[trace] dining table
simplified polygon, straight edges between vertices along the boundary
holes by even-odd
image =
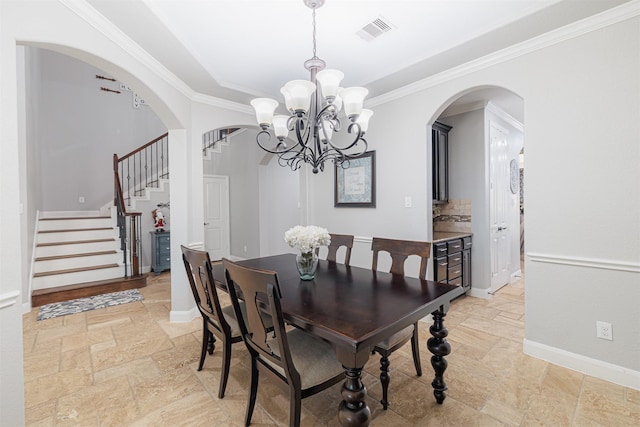
[[[433,323],[429,329],[431,336],[427,342],[427,348],[432,353],[431,362],[434,371],[433,392],[437,403],[442,404],[445,399],[446,384],[443,377],[448,364],[445,358],[452,350],[446,339],[448,332],[444,325],[444,318],[452,300],[465,292],[463,287],[332,262],[320,260],[313,280],[307,281],[301,280],[296,264],[296,254],[283,254],[243,260],[238,264],[252,268],[277,272],[282,297],[281,304],[285,321],[331,343],[345,371],[345,379],[341,389],[342,400],[338,409],[338,417],[342,426],[369,426],[371,412],[365,400],[366,388],[362,381],[362,371],[370,356],[374,345],[431,314]],[[212,268],[217,287],[226,290],[224,270],[222,263],[216,263]]]

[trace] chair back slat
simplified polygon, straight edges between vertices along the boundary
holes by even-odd
[[[378,256],[380,251],[388,252],[392,260],[392,264],[390,270],[392,274],[404,275],[404,265],[407,258],[413,254],[421,258],[419,278],[426,279],[428,261],[430,254],[431,246],[431,242],[411,241],[405,240],[389,239],[374,237],[372,240],[372,246],[371,248],[373,252],[372,269],[377,271]]]
[[[330,237],[331,241],[328,247],[327,261],[336,262],[337,252],[341,247],[345,247],[345,252],[344,265],[350,265],[350,259],[352,247],[353,246],[354,236],[352,235],[330,233]],[[320,251],[316,248],[316,255]]]
[[[239,265],[223,257],[227,285],[242,334],[248,349],[254,351],[274,365],[280,366],[287,374],[287,378],[295,376],[299,382],[299,376],[294,368],[287,340],[285,325],[280,302],[281,296],[277,273],[272,271],[253,269]],[[245,300],[246,310],[246,322],[243,316],[237,316],[240,311],[239,299]],[[273,331],[264,321],[263,311],[268,313],[273,321]],[[280,351],[274,352],[270,345],[278,345]]]
[[[210,258],[208,252],[192,249],[181,245],[183,257],[183,261],[191,289],[197,306],[202,315],[215,320],[218,324],[213,326],[230,331],[230,327],[222,314],[220,302],[215,286]]]

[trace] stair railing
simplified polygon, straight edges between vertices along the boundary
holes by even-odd
[[[205,155],[208,149],[214,149],[219,144],[223,141],[225,141],[236,131],[240,128],[223,128],[209,131],[204,133],[202,139],[202,147],[203,155]]]
[[[120,183],[127,206],[131,206],[131,197],[142,195],[147,187],[153,187],[157,188],[161,179],[169,179],[169,173],[168,132],[151,141],[131,152],[119,158],[114,153],[114,170],[117,169],[119,173]]]
[[[139,222],[142,212],[127,212],[126,205],[120,184],[120,179],[117,167],[117,156],[114,155],[114,194],[114,202],[117,212],[117,225],[119,230],[120,248],[123,254],[123,261],[125,269],[124,273],[124,277],[136,277],[140,275],[140,264],[139,262],[141,246],[141,229]]]
[[[113,157],[114,181],[114,205],[117,210],[117,223],[125,267],[125,277],[135,277],[140,275],[141,231],[141,226],[140,222],[141,212],[129,212],[126,208],[131,206],[131,197],[143,194],[146,187],[158,187],[161,179],[169,179],[168,132],[159,137],[120,158],[115,153]]]

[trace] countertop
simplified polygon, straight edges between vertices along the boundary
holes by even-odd
[[[458,238],[468,237],[472,236],[472,232],[442,232],[438,231],[433,233],[433,238],[432,243],[437,243],[448,240]]]

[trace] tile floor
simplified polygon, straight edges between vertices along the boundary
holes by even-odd
[[[26,422],[31,426],[75,425],[90,426],[241,426],[244,419],[248,382],[248,354],[242,343],[234,346],[230,377],[225,398],[217,399],[221,359],[218,351],[208,357],[201,373],[196,370],[200,351],[201,319],[185,324],[169,323],[170,275],[164,273],[150,278],[148,286],[142,290],[144,301],[36,322],[37,309],[24,316],[24,354]],[[524,332],[524,282],[503,287],[491,300],[463,297],[454,302],[445,320],[452,349],[445,378],[449,388],[444,405],[437,405],[432,395],[430,357],[426,344],[429,324],[421,322],[421,353],[424,376],[415,377],[409,344],[393,355],[391,364],[390,409],[381,410],[378,357],[371,358],[363,378],[368,391],[368,403],[372,411],[371,426],[640,426],[640,391],[616,385],[526,356],[521,351]],[[268,381],[261,382],[252,426],[288,426],[288,396]],[[336,426],[340,384],[303,401],[301,425],[306,426]]]

